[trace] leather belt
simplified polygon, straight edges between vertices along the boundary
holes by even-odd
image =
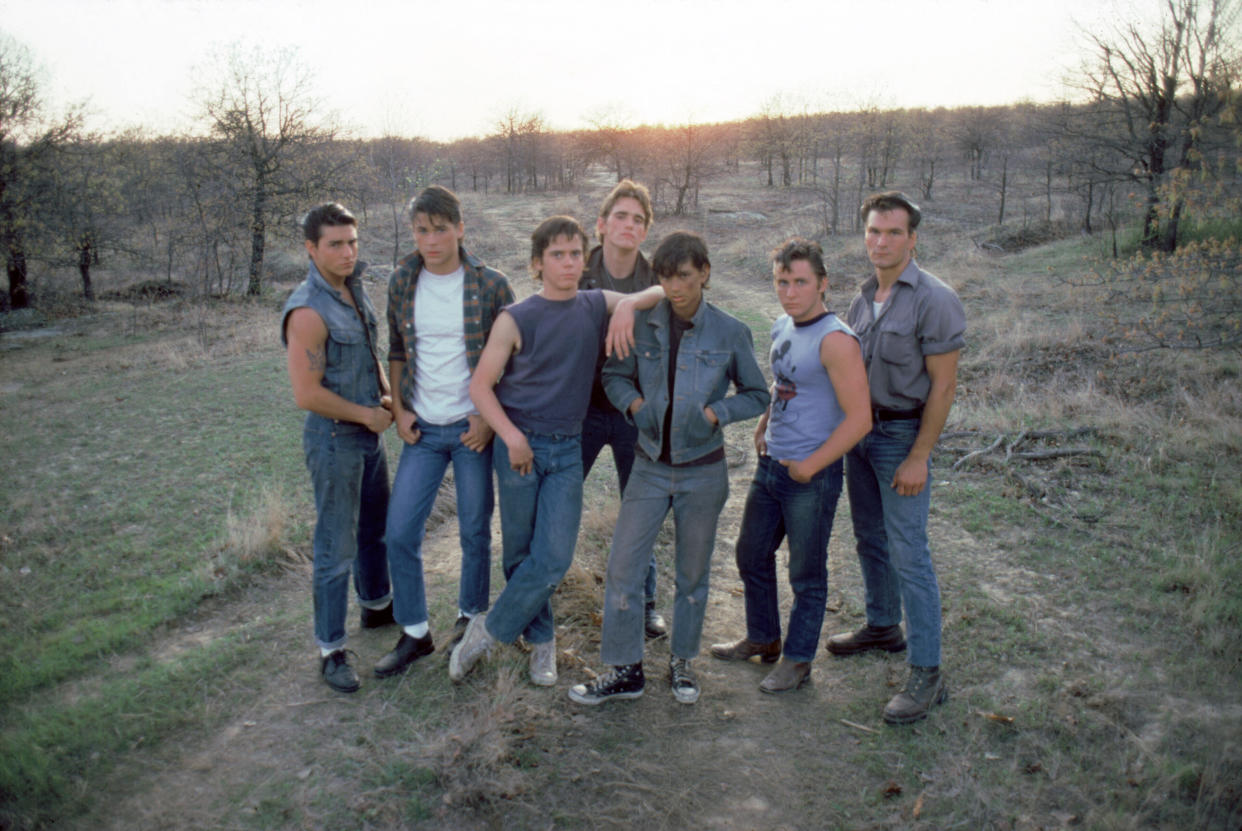
[[[887,421],[912,420],[921,418],[923,411],[923,407],[920,407],[908,410],[898,410],[883,408],[872,408],[873,421],[878,422]]]

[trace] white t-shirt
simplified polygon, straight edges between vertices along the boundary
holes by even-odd
[[[469,397],[470,372],[464,335],[463,296],[464,268],[460,267],[449,275],[438,275],[422,269],[417,281],[414,308],[415,364],[415,387],[411,404],[419,419],[438,426],[457,422],[476,411]]]

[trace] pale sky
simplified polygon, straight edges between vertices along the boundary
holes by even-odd
[[[53,107],[86,100],[96,128],[144,126],[161,133],[191,128],[194,107],[189,99],[214,52],[233,42],[272,48],[294,47],[313,73],[321,105],[358,135],[416,135],[439,140],[490,133],[500,114],[511,108],[541,113],[552,128],[587,128],[589,116],[611,109],[633,124],[732,120],[754,115],[777,95],[797,110],[979,105],[1054,100],[1063,94],[1062,79],[1078,62],[1082,28],[1101,32],[1115,19],[1156,13],[1160,0],[921,0],[624,0],[620,2],[520,0],[351,0],[0,0],[0,30],[28,48],[41,69],[47,99]]]

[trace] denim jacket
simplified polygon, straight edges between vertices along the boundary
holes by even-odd
[[[691,321],[692,327],[683,334],[678,351],[669,456],[674,464],[689,462],[715,451],[723,445],[723,425],[758,416],[768,407],[770,399],[766,381],[754,357],[752,334],[747,326],[703,300]],[[603,383],[609,399],[638,428],[638,445],[651,460],[660,457],[665,412],[670,405],[668,394],[669,321],[670,307],[665,299],[652,309],[637,313],[634,329],[635,347],[627,358],[610,357],[603,368]],[[628,406],[641,395],[644,405],[631,417]],[[702,412],[709,406],[720,422],[713,426]],[[735,386],[735,395],[727,396],[730,381]]]
[[[308,307],[317,313],[329,331],[325,345],[326,363],[322,383],[327,389],[356,404],[371,407],[380,405],[379,381],[376,363],[357,312],[338,295],[312,264],[305,280],[297,286],[286,302],[282,313],[281,340],[287,346],[286,328],[289,315],[297,308]],[[358,263],[353,274],[348,279],[355,299],[360,302],[367,320],[372,344],[376,344],[378,333],[376,311],[361,284],[361,275],[366,269],[366,263]],[[308,420],[324,418],[308,412]]]

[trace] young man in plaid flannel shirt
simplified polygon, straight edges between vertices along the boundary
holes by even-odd
[[[386,532],[394,595],[394,616],[403,631],[394,649],[374,666],[377,677],[401,674],[413,661],[435,650],[429,629],[421,546],[427,521],[448,464],[452,462],[462,559],[456,634],[459,638],[471,617],[487,610],[489,599],[491,517],[494,505],[492,477],[492,430],[479,415],[469,397],[469,383],[497,315],[515,297],[504,274],[487,267],[463,248],[464,227],[459,199],[444,187],[430,186],[411,201],[409,215],[417,251],[403,259],[390,278],[387,314],[390,334],[389,371],[394,386],[393,415],[404,445],[393,485]]]

